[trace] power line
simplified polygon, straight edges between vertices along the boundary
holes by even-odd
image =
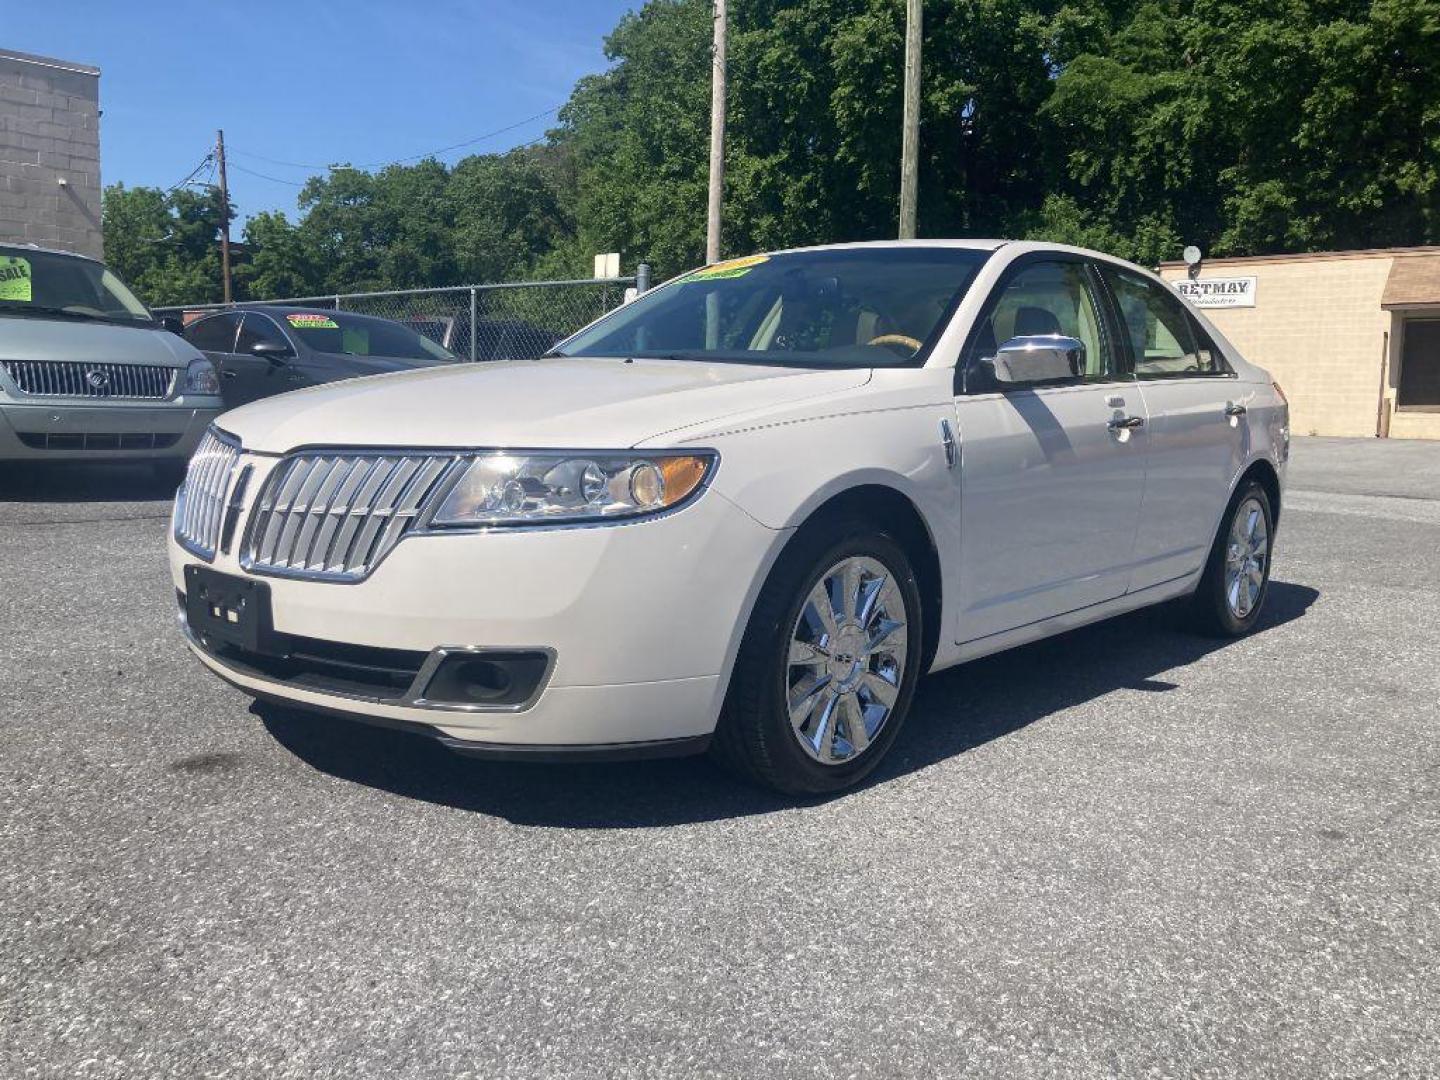
[[[482,142],[517,129],[558,112],[564,105],[556,105],[526,118],[466,140],[419,153],[387,160],[362,163],[350,167],[362,169],[371,169],[433,157]],[[336,163],[324,164],[302,163],[273,158],[249,151],[237,150],[232,147],[228,150],[232,156],[236,154],[283,167],[316,170],[326,170],[336,168]],[[262,174],[234,165],[238,169],[263,178],[299,186],[303,185]],[[543,140],[543,136],[515,149],[531,146]]]
[[[300,188],[305,186],[305,182],[298,182],[261,173],[231,161],[228,166],[233,169],[261,179]],[[235,152],[231,149],[230,153]]]
[[[274,158],[248,151],[238,150],[232,147],[229,151],[232,156],[237,155],[258,160],[273,165],[301,169],[321,170],[332,168],[334,163],[324,165],[293,162]]]
[[[558,112],[564,105],[556,105],[524,119],[495,130],[464,141],[423,153],[395,159],[388,162],[374,162],[359,166],[363,168],[370,168],[416,160],[437,155],[472,145],[511,131],[544,117]]]
[[[164,194],[169,195],[194,179],[206,165],[213,162],[214,156],[213,151],[206,155],[196,167],[183,179],[166,190]]]

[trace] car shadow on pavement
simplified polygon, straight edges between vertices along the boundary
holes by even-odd
[[[171,501],[175,497],[176,485],[174,480],[161,478],[145,463],[57,463],[8,462],[0,471],[0,502],[51,503],[73,503]]]
[[[703,758],[614,764],[551,765],[487,762],[455,754],[422,737],[256,701],[251,710],[282,745],[317,770],[345,780],[440,805],[499,816],[517,825],[595,829],[657,827],[780,811],[796,806],[798,801],[762,791],[734,779]],[[1127,615],[961,666],[921,681],[910,718],[890,755],[864,786],[881,784],[1000,738],[1054,713],[1123,689],[1165,693],[1179,685],[1163,677],[1217,650],[1241,643],[1198,636],[1184,630],[1174,604]],[[1304,616],[1319,594],[1314,588],[1273,580],[1257,635]]]

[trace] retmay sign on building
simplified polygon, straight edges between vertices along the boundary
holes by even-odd
[[[1256,306],[1256,276],[1247,277],[1186,279],[1174,282],[1175,288],[1197,308],[1247,308]]]

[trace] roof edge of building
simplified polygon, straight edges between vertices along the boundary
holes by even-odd
[[[0,47],[0,59],[33,64],[39,66],[54,68],[70,72],[98,77],[102,73],[98,67],[52,57],[26,53]]]
[[[1415,246],[1409,247],[1378,248],[1284,254],[1207,258],[1202,261],[1202,269],[1208,267],[1310,261],[1343,260],[1385,257],[1401,257],[1421,255],[1440,256],[1440,246]],[[1162,269],[1182,269],[1187,266],[1182,260],[1167,260],[1159,264]]]

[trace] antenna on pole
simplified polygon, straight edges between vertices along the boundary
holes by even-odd
[[[230,244],[230,214],[223,130],[217,130],[217,139],[216,150],[218,167],[219,189],[222,217],[221,244],[222,297],[225,304],[232,303]]]
[[[728,17],[727,0],[714,0],[714,37],[712,67],[712,99],[706,251],[707,264],[719,261],[721,246],[721,213],[724,165],[726,82],[726,34]]]
[[[904,102],[899,221],[899,239],[912,239],[916,237],[919,126],[921,75],[922,17],[923,0],[907,0],[907,14],[904,69]]]

